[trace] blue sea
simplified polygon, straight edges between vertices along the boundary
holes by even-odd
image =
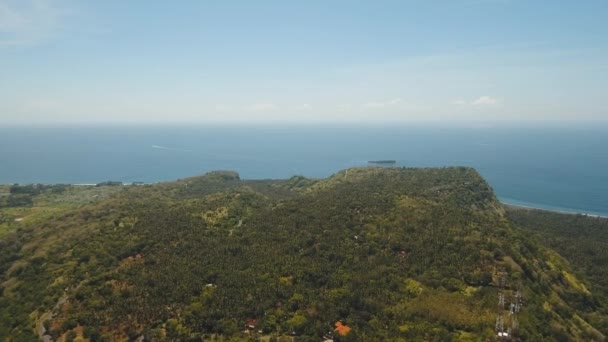
[[[367,165],[368,160],[393,159],[398,161],[398,165],[415,167],[460,165],[474,167],[485,177],[503,202],[549,209],[604,215],[608,215],[608,125],[490,125],[458,126],[417,124],[413,125],[377,126],[351,125],[347,126],[317,125],[301,126],[157,126],[137,127],[133,126],[41,127],[0,127],[0,183],[95,183],[108,180],[154,182],[170,180],[201,174],[213,170],[234,170],[247,179],[286,178],[296,174],[311,177],[326,177],[344,168]]]

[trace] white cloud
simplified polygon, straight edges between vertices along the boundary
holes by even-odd
[[[490,96],[482,96],[480,97],[470,101],[464,100],[466,99],[459,98],[451,102],[452,105],[459,106],[465,106],[469,105],[474,106],[492,106],[498,104],[498,99],[495,98]]]
[[[398,98],[386,101],[374,102],[369,102],[362,105],[363,108],[375,108],[373,109],[392,107],[402,102],[402,100]]]
[[[497,99],[489,96],[482,96],[472,101],[471,104],[475,106],[483,106],[494,105],[498,103]]]
[[[73,12],[67,9],[58,7],[57,0],[0,0],[0,46],[23,45],[33,44],[44,40],[52,36],[60,28],[62,19]]]
[[[238,105],[216,104],[214,107],[215,111],[220,112],[262,112],[273,111],[279,109],[279,106],[273,103],[253,103],[255,104],[242,105]],[[307,109],[307,107],[298,106],[298,108]]]
[[[312,106],[308,104],[302,104],[294,107],[295,110],[299,111],[303,111],[312,109]]]
[[[272,111],[278,109],[278,105],[271,103],[254,103],[256,104],[251,104],[244,107],[243,108],[244,110],[249,111],[255,112],[266,111]]]

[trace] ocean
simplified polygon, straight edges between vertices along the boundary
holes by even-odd
[[[416,167],[457,165],[474,167],[485,177],[503,202],[540,208],[603,215],[608,215],[608,124],[592,125],[478,125],[470,127],[441,125],[402,125],[389,126],[337,125],[279,126],[166,126],[0,127],[0,183],[95,183],[107,180],[153,182],[172,180],[200,174],[214,170],[235,170],[245,179],[287,178],[296,174],[311,177],[326,177],[344,168],[367,165],[368,160],[395,159],[398,166]]]

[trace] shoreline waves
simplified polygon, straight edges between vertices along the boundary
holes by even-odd
[[[520,204],[510,203],[506,200],[498,199],[504,206],[513,208],[517,209],[528,210],[535,210],[544,211],[561,214],[574,215],[580,215],[597,218],[608,219],[608,215],[605,215],[597,213],[588,212],[580,211],[573,209],[562,209],[548,208],[540,206],[535,206],[532,204],[525,204],[527,205]]]

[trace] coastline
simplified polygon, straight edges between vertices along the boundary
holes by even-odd
[[[508,207],[513,209],[530,210],[536,210],[569,215],[581,215],[586,217],[608,219],[608,212],[586,211],[583,209],[576,209],[566,208],[527,202],[519,200],[497,196],[498,201],[505,207]],[[106,182],[98,183],[81,182],[73,183],[65,182],[67,183],[37,183],[35,184],[52,185],[67,185],[77,187],[95,187]],[[162,182],[118,182],[122,186],[134,186],[151,185],[161,183]],[[14,183],[8,183],[4,184],[0,183],[0,187],[7,187],[12,185]]]
[[[572,210],[572,211],[539,207],[534,206],[530,205],[517,204],[509,203],[505,201],[499,199],[502,205],[506,207],[510,207],[514,209],[529,210],[535,210],[544,211],[561,214],[572,215],[579,215],[596,218],[608,219],[607,215],[598,214],[594,213],[589,213],[577,211]]]

